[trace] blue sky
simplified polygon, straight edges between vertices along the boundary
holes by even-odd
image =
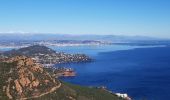
[[[45,33],[54,33],[75,34],[103,34],[126,35],[137,35],[159,37],[166,37],[170,38],[170,0],[0,0],[0,32],[29,32],[38,33],[36,32]]]

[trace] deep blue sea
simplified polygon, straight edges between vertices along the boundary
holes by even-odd
[[[84,63],[80,63],[66,64],[58,65],[56,66],[60,66],[71,67],[75,69],[77,73],[77,77],[67,78],[62,78],[62,80],[76,84],[87,86],[105,86],[110,90],[114,92],[127,93],[135,100],[169,100],[170,96],[170,47],[154,47],[128,46],[112,45],[110,46],[90,46],[68,47],[62,47],[58,48],[52,47],[54,49],[58,51],[64,51],[70,53],[84,53],[92,57],[95,60],[92,62]]]

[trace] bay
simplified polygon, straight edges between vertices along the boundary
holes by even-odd
[[[94,46],[80,47],[74,47],[52,48],[58,51],[64,51],[70,53],[84,53],[94,58],[94,62],[82,63],[74,63],[55,65],[57,66],[61,66],[74,68],[77,72],[77,76],[76,77],[68,78],[62,78],[62,80],[76,84],[87,86],[105,86],[110,90],[114,92],[127,93],[135,100],[168,100],[169,97],[170,99],[169,91],[170,93],[170,47],[162,47],[130,46],[126,46],[112,45],[110,46],[100,46],[92,47]]]

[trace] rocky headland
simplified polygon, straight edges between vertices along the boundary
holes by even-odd
[[[55,90],[61,86],[61,83],[50,76],[48,72],[44,71],[42,66],[39,64],[35,63],[35,61],[30,58],[28,58],[23,56],[21,57],[16,57],[9,59],[5,59],[5,60],[1,62],[4,64],[10,65],[6,67],[11,67],[7,69],[5,73],[2,74],[6,81],[4,86],[3,87],[3,91],[9,99],[26,99],[37,98],[44,95],[54,91]]]

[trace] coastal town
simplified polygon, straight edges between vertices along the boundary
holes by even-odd
[[[3,48],[15,48],[17,49],[27,47],[34,45],[49,46],[61,47],[66,46],[88,46],[92,45],[90,46],[103,45],[107,45],[113,43],[108,41],[92,40],[36,40],[38,41],[32,40],[28,41],[24,40],[16,41],[18,40],[8,41],[10,40],[6,41],[8,40],[0,40],[0,47]]]

